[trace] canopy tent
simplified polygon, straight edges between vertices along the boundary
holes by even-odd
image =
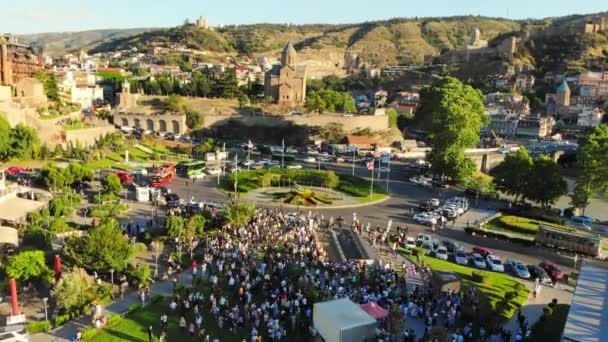
[[[347,298],[334,300],[325,302],[315,303],[313,309],[313,327],[326,342],[360,342],[371,340],[376,337],[376,327],[378,322],[373,318],[358,305]]]
[[[374,302],[370,302],[359,306],[368,314],[375,319],[378,320],[386,318],[389,314],[388,310],[385,309],[378,305],[378,304]]]
[[[9,244],[14,246],[17,247],[19,246],[18,235],[18,230],[14,228],[10,227],[0,226],[0,244]]]

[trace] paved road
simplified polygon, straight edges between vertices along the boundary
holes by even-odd
[[[357,212],[357,218],[364,223],[370,222],[374,226],[385,227],[389,219],[393,221],[393,227],[408,225],[412,235],[420,232],[431,233],[435,238],[452,240],[467,248],[478,245],[488,247],[500,255],[503,259],[512,258],[518,259],[527,264],[537,264],[542,260],[551,260],[562,266],[566,272],[570,270],[574,260],[569,256],[561,254],[551,249],[526,247],[499,240],[491,239],[465,234],[462,229],[466,224],[466,219],[470,216],[470,222],[474,222],[475,218],[490,215],[503,205],[499,202],[481,200],[472,202],[473,209],[457,223],[456,227],[449,225],[447,229],[431,232],[429,227],[416,224],[411,220],[411,212],[415,211],[419,203],[433,198],[446,199],[453,196],[462,194],[453,189],[443,190],[435,188],[427,188],[416,185],[408,181],[410,174],[402,163],[396,162],[391,164],[391,172],[389,180],[389,192],[391,197],[382,203],[370,206],[346,209],[310,209],[326,216],[343,217],[349,222],[352,218],[353,212]],[[193,197],[199,201],[213,201],[224,202],[228,198],[216,189],[217,177],[202,180],[198,180],[194,183],[183,178],[177,178],[167,187],[185,199]],[[335,164],[323,163],[328,169],[348,174],[352,172],[352,164]],[[371,173],[363,165],[357,164],[355,170],[356,175],[370,180]],[[383,175],[377,182],[386,187],[386,179]],[[309,167],[317,167],[317,164],[302,164]],[[300,210],[308,210],[306,207]]]

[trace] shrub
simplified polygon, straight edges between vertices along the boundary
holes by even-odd
[[[51,328],[51,323],[47,320],[42,320],[44,321],[33,322],[27,323],[26,328],[27,332],[30,334],[35,334],[37,333],[49,331]]]
[[[88,340],[93,338],[98,332],[98,330],[94,327],[91,327],[87,328],[82,331],[82,339],[84,340]]]
[[[71,316],[70,313],[63,313],[65,314],[57,315],[55,319],[54,327],[57,327],[62,325],[66,323],[71,320]]]
[[[130,306],[129,306],[128,310],[128,314],[131,314],[137,311],[138,311],[143,308],[143,304],[141,303],[137,303]]]
[[[133,256],[137,256],[146,252],[148,248],[147,247],[145,244],[139,242],[132,245],[131,246],[131,252]]]
[[[95,195],[94,198],[94,203],[99,204],[109,203],[119,201],[120,197],[119,196],[112,193],[105,193],[107,194]]]
[[[116,314],[109,316],[106,326],[106,328],[116,325],[122,321],[122,316],[117,314]]]
[[[164,297],[161,295],[156,295],[151,298],[151,303],[155,304],[160,302],[162,301]],[[196,278],[199,279],[201,278]]]
[[[473,271],[472,274],[472,281],[478,283],[484,283],[486,276],[484,273],[477,271]]]

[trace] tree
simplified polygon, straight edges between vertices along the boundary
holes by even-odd
[[[186,110],[186,124],[190,130],[195,129],[199,127],[201,123],[201,116],[198,112],[190,110]]]
[[[122,231],[119,227],[118,223],[113,219],[103,220],[99,226],[94,229],[88,231],[88,234],[80,238],[69,239],[63,251],[66,258],[73,263],[90,270],[94,270],[100,272],[108,272],[111,268],[121,272],[126,266],[126,263],[130,256],[130,251],[128,242],[124,239]]]
[[[152,274],[149,266],[144,264],[137,264],[131,274],[133,278],[134,285],[139,288],[146,287],[152,282]]]
[[[174,239],[178,238],[180,242],[184,242],[185,230],[184,221],[183,217],[173,215],[168,217],[166,224],[167,233],[170,238]]]
[[[34,279],[42,279],[47,277],[51,272],[45,262],[45,256],[43,251],[39,251],[24,251],[14,256],[9,262],[6,268],[6,274],[10,277],[15,279],[21,282],[25,282]]]
[[[227,224],[228,224],[234,228],[238,227],[242,227],[248,224],[252,217],[255,213],[255,204],[251,203],[243,202],[236,202],[232,201],[227,203],[224,213],[224,218]]]
[[[595,128],[593,132],[583,139],[579,147],[577,154],[577,163],[581,170],[581,174],[577,181],[577,185],[574,193],[572,197],[572,205],[583,210],[588,206],[592,197],[598,192],[604,192],[608,191],[608,124],[603,124]]]
[[[11,134],[11,130],[10,125],[6,118],[2,115],[0,115],[0,160],[7,160],[10,156]]]
[[[18,124],[11,130],[10,137],[10,142],[11,146],[10,151],[10,156],[14,158],[31,158],[35,157],[40,147],[40,143],[37,132],[31,127],[22,124]]]
[[[206,222],[205,218],[201,215],[196,214],[192,216],[186,220],[184,227],[184,236],[188,249],[190,253],[190,257],[192,260],[195,246],[195,242],[198,237],[201,237],[204,231],[204,227]]]
[[[530,199],[540,203],[543,208],[545,208],[557,198],[567,193],[567,184],[562,175],[559,168],[559,165],[547,156],[541,155],[534,163],[528,182],[526,189],[525,196]]]
[[[468,147],[474,146],[479,142],[479,130],[489,123],[489,118],[485,113],[482,93],[468,85],[464,85],[457,79],[450,77],[442,77],[433,86],[421,92],[421,106],[416,115],[418,121],[429,134],[431,150],[426,159],[431,163],[431,172],[436,175],[440,175],[459,182],[466,181],[471,175],[474,170],[474,163],[464,155],[464,150]]]
[[[515,196],[515,202],[517,202],[520,196],[526,193],[534,163],[528,152],[524,147],[520,147],[520,149],[513,153],[507,155],[504,161],[495,168],[495,175],[493,182],[496,186],[497,189],[509,195]]]
[[[169,95],[165,102],[166,108],[172,111],[178,111],[181,109],[183,101],[182,97],[178,95],[173,94]]]
[[[112,194],[118,194],[123,191],[123,189],[120,178],[115,174],[113,173],[108,173],[102,180],[101,184],[103,188],[105,193]]]
[[[56,102],[60,100],[59,97],[59,89],[55,77],[51,74],[47,73],[42,70],[36,70],[34,77],[39,80],[43,85],[44,91],[49,100]]]
[[[68,311],[80,308],[86,304],[90,298],[89,291],[93,283],[93,279],[82,270],[75,267],[68,272],[64,272],[54,288],[54,294],[59,308]]]
[[[388,118],[388,121],[389,127],[397,127],[398,121],[398,114],[396,110],[392,108],[387,108],[386,110],[386,114]]]

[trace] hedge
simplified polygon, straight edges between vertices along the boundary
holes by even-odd
[[[423,248],[418,247],[413,249],[411,254],[414,256],[417,256],[424,257],[426,253],[426,250]]]
[[[475,228],[476,227],[465,227],[464,229],[466,233],[470,234],[474,233],[480,235],[484,235],[491,238],[496,238],[514,243],[517,243],[529,246],[532,246],[536,244],[535,240],[531,239],[526,239],[512,236],[508,236],[499,232]]]
[[[471,275],[472,279],[473,282],[480,283],[484,283],[486,279],[486,276],[481,272],[477,271],[473,271]]]
[[[57,315],[55,319],[54,326],[55,327],[61,326],[62,325],[66,323],[72,319],[70,313],[64,313],[66,314]]]
[[[129,306],[128,310],[128,314],[131,314],[142,309],[143,308],[143,304],[141,303],[137,303],[130,306]]]
[[[49,331],[51,329],[51,325],[50,321],[46,320],[42,320],[44,321],[33,322],[27,323],[26,328],[27,332],[30,334],[35,334],[37,333]]]

